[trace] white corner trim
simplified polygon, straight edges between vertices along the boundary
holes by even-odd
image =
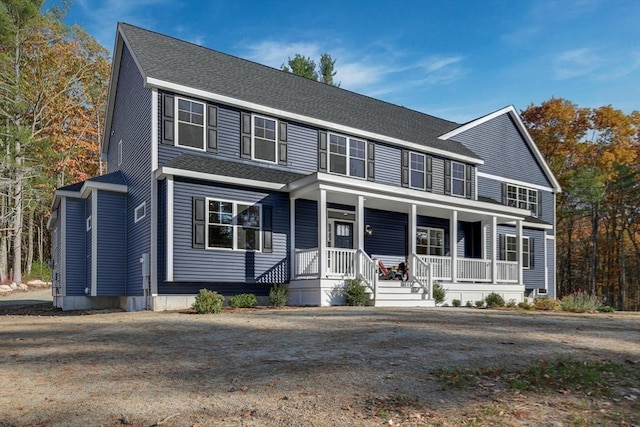
[[[545,238],[543,242],[543,246],[544,266],[544,288],[548,290],[548,275],[549,271],[548,264],[549,262],[548,257],[547,244],[546,233],[546,229],[544,232]]]
[[[92,254],[91,259],[91,296],[97,296],[97,279],[98,271],[97,273],[98,259],[98,189],[92,189],[91,198],[92,196],[92,222],[93,222],[91,231],[92,235],[92,241],[91,250]]]
[[[556,191],[553,188],[536,184],[534,184],[523,181],[516,180],[486,173],[482,172],[477,172],[477,176],[502,182],[516,185],[545,191],[552,192]]]
[[[330,130],[347,133],[352,136],[383,142],[387,142],[408,148],[420,152],[425,152],[452,159],[474,164],[484,164],[484,160],[477,158],[461,155],[415,143],[364,130],[338,124],[295,113],[261,105],[256,103],[245,101],[230,97],[150,77],[147,77],[145,81],[147,86],[163,89],[176,93],[194,96],[202,99],[206,99],[250,110],[257,113],[270,115],[280,117],[299,122],[313,125]]]
[[[158,102],[158,91],[156,88],[152,88],[151,93],[152,98],[151,109],[151,170],[154,171],[158,168],[158,130],[159,129],[158,118],[159,109]]]
[[[168,176],[166,180],[166,218],[167,222],[166,227],[166,281],[170,282],[174,280],[174,264],[173,266],[174,258],[174,226],[174,212],[173,208],[174,202],[174,185],[173,176]]]
[[[60,270],[59,269],[60,274],[59,281],[61,285],[61,295],[66,297],[66,238],[67,230],[66,223],[67,219],[66,212],[66,197],[62,196],[60,204],[60,219],[61,217],[60,226]]]
[[[189,178],[235,185],[247,186],[266,189],[277,190],[281,190],[285,188],[286,184],[266,182],[256,180],[219,175],[173,168],[162,166],[156,172],[155,176],[158,180],[164,176],[175,176]]]
[[[157,199],[158,183],[154,176],[154,171],[150,171],[151,187],[150,202],[151,206],[150,215],[151,215],[150,226],[151,227],[150,234],[151,238],[150,239],[150,289],[152,297],[157,295],[157,269],[158,235],[157,237],[158,229],[158,216],[157,209],[154,209],[154,206],[157,206]]]

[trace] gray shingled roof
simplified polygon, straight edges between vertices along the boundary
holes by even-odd
[[[301,77],[253,62],[225,54],[127,24],[119,23],[127,43],[142,69],[145,76],[206,91],[257,104],[403,140],[454,153],[479,159],[481,158],[459,142],[440,140],[436,138],[460,126],[459,124]]]
[[[229,160],[225,160],[189,154],[181,154],[181,155],[166,162],[163,167],[206,173],[236,178],[251,179],[257,181],[285,184],[293,182],[306,176],[301,174],[279,169],[260,166],[252,164]]]
[[[104,183],[124,185],[128,185],[126,179],[121,171],[115,171],[107,174],[91,178],[85,181],[76,182],[76,183],[65,186],[58,188],[58,190],[63,191],[80,191],[85,182],[90,181]]]

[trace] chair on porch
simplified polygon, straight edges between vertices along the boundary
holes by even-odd
[[[382,261],[374,258],[378,269],[378,276],[379,280],[396,280],[400,279],[400,275],[395,270],[391,269],[387,269]]]

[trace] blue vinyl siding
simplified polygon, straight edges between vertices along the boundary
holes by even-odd
[[[145,218],[134,224],[134,209],[145,201],[148,209],[151,205],[151,91],[145,88],[143,80],[126,46],[123,50],[113,114],[112,135],[109,142],[108,163],[108,171],[112,172],[118,169],[122,171],[128,183],[127,222],[127,257],[126,270],[127,295],[143,295],[139,260],[143,253],[150,253],[150,221],[151,215],[147,214]],[[119,140],[123,140],[123,157],[121,167],[117,166],[117,148]]]
[[[376,143],[375,151],[375,182],[378,183],[396,186],[401,186],[401,161],[402,151],[399,147],[395,147],[385,144]]]
[[[548,296],[554,298],[556,297],[555,292],[555,281],[556,267],[554,262],[555,256],[554,258],[555,246],[555,241],[551,239],[546,240],[547,250],[547,254],[548,276],[548,286],[547,288]]]
[[[66,296],[77,296],[84,295],[84,291],[88,284],[86,277],[86,218],[85,214],[86,210],[85,201],[81,199],[67,198],[66,203],[66,239]]]
[[[99,244],[97,250],[97,296],[122,296],[126,294],[126,194],[98,191],[98,209],[97,222],[94,218],[94,225],[97,229],[97,235]],[[138,263],[138,272],[140,276],[140,264]]]
[[[479,171],[511,179],[529,182],[551,188],[551,184],[538,163],[534,155],[510,115],[506,113],[502,115],[459,134],[452,138],[466,146],[483,159],[486,163],[478,166]]]
[[[317,203],[314,201],[299,199],[295,201],[295,241],[295,249],[303,249],[318,248],[318,226]]]
[[[317,164],[318,130],[304,125],[288,122],[288,150],[289,170],[301,173],[307,173],[316,172],[318,168]]]
[[[377,256],[384,261],[397,263],[397,259],[401,259],[407,255],[407,238],[408,214],[374,209],[365,209],[364,216],[365,223],[370,225],[373,231],[372,236],[365,236],[365,251],[371,256]]]
[[[289,201],[287,193],[271,193],[255,190],[249,190],[237,187],[213,185],[195,181],[184,181],[176,179],[174,186],[174,281],[199,282],[254,283],[281,283],[289,280],[288,250],[289,244]],[[192,249],[192,197],[207,197],[249,203],[258,203],[273,206],[273,253],[208,249]]]
[[[532,268],[523,270],[523,278],[526,289],[539,288],[544,288],[544,275],[545,269],[544,265],[545,261],[544,256],[544,243],[545,245],[544,231],[531,229],[527,228],[523,228],[523,236],[533,238],[534,240],[534,267]],[[497,258],[500,259],[500,235],[503,234],[515,235],[516,233],[515,227],[500,225],[499,224],[498,229],[496,246],[498,250],[497,254]]]

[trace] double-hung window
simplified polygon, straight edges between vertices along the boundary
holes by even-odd
[[[254,250],[259,251],[261,248],[261,209],[260,205],[253,205],[244,203],[216,200],[208,200],[207,248],[221,248],[237,250]]]
[[[205,150],[205,133],[206,129],[205,124],[205,105],[204,103],[177,97],[176,110],[177,108],[176,144],[180,146],[201,150]]]
[[[425,179],[426,175],[425,168],[426,158],[424,154],[414,153],[410,153],[409,172],[409,187],[419,189],[425,189]]]
[[[419,255],[431,255],[440,256],[444,255],[444,230],[442,229],[422,227],[416,227],[416,253]]]
[[[517,262],[517,237],[513,235],[503,235],[501,252],[500,257],[501,260]],[[529,237],[522,236],[522,264],[523,268],[527,269],[531,268],[531,261],[533,256],[532,241]]]
[[[258,116],[253,116],[253,149],[252,151],[254,159],[277,163],[277,147],[276,120]]]
[[[464,197],[466,196],[466,192],[465,165],[462,163],[451,161],[451,194],[454,195]],[[470,177],[466,178],[470,180]]]
[[[508,206],[517,207],[521,209],[525,209],[530,211],[532,216],[537,217],[538,215],[538,191],[533,189],[510,184],[506,184],[506,203]]]
[[[359,178],[366,178],[366,142],[364,141],[335,134],[329,134],[329,172]]]

